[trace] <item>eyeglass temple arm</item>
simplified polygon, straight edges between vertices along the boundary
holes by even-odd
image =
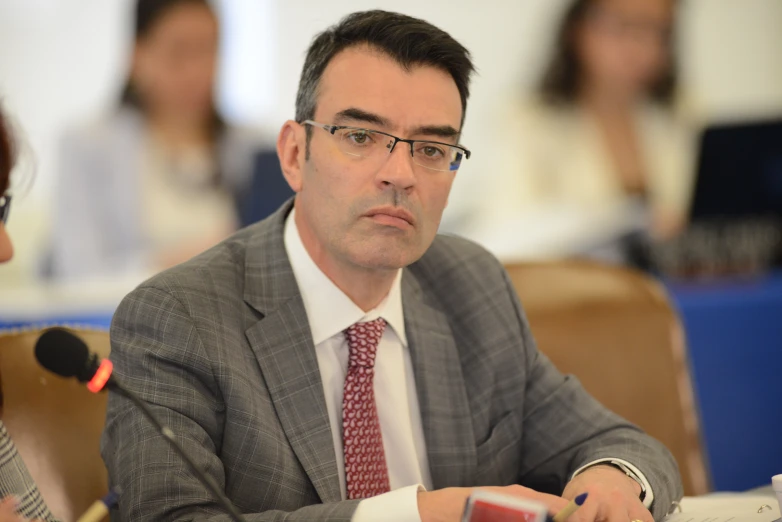
[[[323,124],[319,123],[312,120],[306,120],[301,123],[304,125],[310,125],[316,127],[321,128],[327,131],[332,134],[334,134],[338,126]]]

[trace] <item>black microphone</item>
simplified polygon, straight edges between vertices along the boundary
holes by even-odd
[[[109,389],[124,396],[136,405],[181,458],[186,462],[200,482],[212,493],[234,522],[243,522],[242,516],[225,495],[211,476],[207,475],[187,454],[176,440],[173,431],[159,422],[150,409],[136,394],[123,387],[111,373],[113,366],[108,359],[101,360],[96,354],[90,352],[86,344],[77,336],[64,328],[52,328],[45,331],[36,342],[35,355],[42,367],[62,377],[75,377],[81,382],[85,382],[90,390],[96,393],[104,389]]]
[[[65,378],[76,377],[81,383],[87,383],[90,390],[96,393],[107,387],[111,388],[118,385],[111,374],[113,367],[109,360],[101,360],[97,354],[90,352],[86,344],[77,336],[63,328],[50,328],[41,335],[35,344],[35,356],[40,365],[52,372]]]

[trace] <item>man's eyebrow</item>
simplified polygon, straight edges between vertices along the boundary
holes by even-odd
[[[344,123],[348,120],[374,124],[387,128],[391,128],[391,124],[388,119],[376,114],[353,107],[338,112],[334,120],[334,124],[339,124]]]
[[[338,125],[350,122],[358,122],[374,124],[386,128],[391,128],[392,124],[388,118],[358,108],[352,107],[338,112],[334,119],[334,124]],[[436,136],[442,138],[459,138],[460,131],[449,125],[424,125],[413,128],[408,136]]]
[[[452,138],[460,136],[460,131],[449,125],[426,125],[414,128],[410,133],[411,136],[418,136],[425,135],[437,136],[443,138]]]

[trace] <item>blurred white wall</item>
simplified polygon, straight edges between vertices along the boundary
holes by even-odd
[[[128,47],[127,3],[114,0],[0,0],[0,99],[5,110],[17,120],[25,145],[23,168],[16,171],[28,181],[34,176],[31,190],[15,199],[8,227],[14,241],[16,254],[13,260],[0,268],[0,288],[11,282],[31,278],[46,234],[50,216],[46,204],[51,195],[56,161],[57,140],[66,122],[78,121],[95,112],[118,90],[124,74],[124,55]]]
[[[479,73],[473,84],[463,141],[475,154],[458,175],[446,218],[453,223],[468,206],[489,173],[492,144],[485,132],[501,117],[502,102],[510,95],[533,84],[545,60],[554,24],[565,0],[494,0],[455,2],[448,0],[399,0],[392,5],[375,0],[222,0],[219,4],[223,22],[224,40],[220,102],[230,119],[274,131],[294,113],[295,92],[305,51],[313,35],[349,12],[377,7],[396,10],[426,19],[448,31],[471,50]],[[0,268],[0,280],[29,275],[49,220],[46,203],[55,195],[52,189],[56,171],[56,143],[64,126],[92,118],[112,106],[124,77],[129,44],[131,0],[0,0],[0,100],[22,125],[39,163],[33,190],[16,202],[9,228],[16,242],[18,256],[12,264]],[[745,114],[782,114],[782,0],[688,0],[682,3],[681,59],[683,84],[709,119],[723,119]]]
[[[695,97],[709,120],[722,120],[782,113],[782,0],[687,0],[682,2],[685,25],[681,35],[682,80],[688,91]]]

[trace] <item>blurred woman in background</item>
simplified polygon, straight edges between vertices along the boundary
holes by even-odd
[[[71,278],[155,271],[185,260],[215,244],[237,229],[235,199],[249,183],[253,153],[259,144],[256,137],[227,125],[215,107],[214,88],[219,36],[217,17],[207,0],[137,0],[135,15],[135,39],[131,68],[118,110],[90,127],[65,135],[61,157],[60,189],[55,193],[59,208],[55,212],[51,271],[55,277]]]
[[[692,171],[692,135],[676,110],[676,77],[673,44],[675,0],[574,0],[566,10],[558,31],[554,54],[536,96],[524,101],[502,130],[505,141],[497,179],[500,186],[490,194],[495,216],[545,209],[568,212],[585,227],[594,216],[609,216],[617,222],[606,228],[606,234],[617,234],[615,238],[602,238],[611,242],[637,226],[649,232],[656,240],[675,236],[685,226],[690,196]]]
[[[0,500],[0,522],[22,522],[24,517],[36,517],[48,521],[54,519],[43,500],[2,421],[0,419]],[[11,203],[10,186],[10,175],[15,162],[15,152],[9,124],[0,110],[0,264],[9,261],[13,255],[13,249],[5,227],[10,214]]]

